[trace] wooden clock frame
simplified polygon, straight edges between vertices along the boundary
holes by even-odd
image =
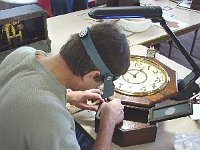
[[[167,73],[170,79],[164,89],[158,92],[151,95],[143,96],[132,96],[123,94],[116,92],[110,99],[117,98],[121,99],[124,106],[124,120],[120,124],[116,125],[115,130],[113,134],[113,142],[122,147],[130,146],[135,145],[142,144],[150,142],[154,142],[156,137],[157,131],[157,126],[158,126],[157,122],[178,118],[185,116],[192,115],[192,100],[186,100],[177,102],[172,100],[167,100],[173,96],[177,93],[177,85],[176,72],[160,62],[154,58],[147,58],[150,59],[163,67]],[[95,116],[95,132],[98,132],[99,127],[100,123],[99,109]],[[168,102],[167,104],[165,100]]]
[[[152,107],[157,103],[162,101],[168,99],[173,96],[177,93],[177,79],[176,72],[164,64],[154,58],[148,57],[148,59],[153,61],[159,65],[164,68],[164,69],[167,73],[169,78],[168,84],[165,87],[165,88],[158,92],[154,94],[143,96],[132,96],[124,94],[121,93],[116,91],[112,98],[117,98],[121,99],[123,104],[134,106],[145,107]],[[140,56],[138,57],[143,57],[141,56]]]

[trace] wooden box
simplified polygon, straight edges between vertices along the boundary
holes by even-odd
[[[148,109],[143,108],[131,107],[126,107],[128,106],[124,107],[124,113],[125,117],[122,123],[116,126],[115,131],[113,135],[113,142],[122,147],[128,146],[141,144],[155,141],[157,131],[157,127],[156,123],[152,124],[149,124],[148,121],[148,117],[149,113]],[[100,120],[99,116],[96,116],[95,119],[95,132],[97,132],[99,127],[100,121]]]
[[[178,4],[179,7],[183,7],[184,8],[193,10],[200,11],[200,1],[198,0],[192,0],[190,1],[182,1],[179,3]]]
[[[47,26],[46,16],[46,12],[40,7],[34,4],[30,5],[28,5],[2,10],[0,12],[0,60],[3,60],[5,56],[9,54],[11,52],[18,47],[22,46],[27,45],[31,46],[37,49],[43,50],[47,52],[50,52],[51,48],[50,47],[50,41],[48,37]]]
[[[195,10],[196,10],[200,11],[200,1],[198,0],[192,0],[191,8]]]
[[[157,129],[157,122],[168,120],[185,116],[192,114],[192,104],[191,100],[186,100],[177,102],[175,101],[171,101],[170,99],[170,103],[166,104],[163,104],[159,106],[150,108],[146,108],[131,106],[125,105],[124,110],[124,114],[125,116],[123,122],[116,126],[115,129],[113,136],[113,142],[122,147],[130,146],[135,145],[147,143],[155,141],[156,137]],[[100,121],[99,111],[97,114],[95,117],[95,132],[98,132]]]

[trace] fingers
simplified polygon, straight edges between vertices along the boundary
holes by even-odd
[[[88,106],[84,108],[86,109],[84,110],[97,111],[98,107],[99,106]]]
[[[101,94],[101,90],[99,89],[89,89],[91,90],[86,90],[91,92],[93,93],[96,93]]]
[[[87,95],[87,99],[93,101],[93,102],[99,100],[101,103],[104,102],[104,101],[105,100],[100,97],[102,96],[96,93],[91,93]]]
[[[122,104],[120,99],[114,99],[108,103],[113,103],[111,104],[116,106],[115,107],[119,109],[123,109],[124,111],[124,106]]]
[[[101,120],[106,121],[104,122],[109,122],[115,125],[118,124],[123,121],[124,117],[124,107],[121,103],[121,100],[119,99],[115,99],[113,100],[108,103],[102,103],[101,107],[100,108],[100,116]]]
[[[105,101],[102,99],[100,93],[102,92],[98,89],[90,89],[92,90],[80,91],[74,91],[68,92],[66,96],[68,101],[70,102],[70,101],[74,100],[79,101],[83,103],[87,103],[87,100],[91,100],[93,102],[97,101],[97,100],[101,102],[101,103]]]
[[[92,103],[81,103],[78,101],[77,100],[75,104],[77,105],[75,106],[83,110],[97,111],[98,107],[99,106]]]
[[[104,102],[104,98],[103,100],[101,96],[100,93],[101,95],[101,90],[97,89],[89,89],[91,90],[87,90],[85,93],[85,98],[86,98],[94,102],[95,101],[100,100],[101,104],[102,103]]]
[[[115,108],[116,108],[115,112],[115,116],[116,118],[115,117],[116,124],[118,124],[123,121],[124,117],[124,107],[121,103],[121,100],[120,99],[116,99],[114,100],[115,104]]]
[[[119,114],[117,120],[116,119],[116,124],[118,124],[123,121],[124,117],[124,108],[119,110]]]

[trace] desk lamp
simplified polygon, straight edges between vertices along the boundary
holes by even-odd
[[[178,48],[193,68],[191,73],[189,74],[183,79],[178,81],[178,91],[176,95],[171,98],[171,99],[176,100],[182,100],[189,99],[200,92],[200,88],[196,82],[196,81],[200,76],[200,69],[184,47],[179,40],[175,34],[171,31],[162,15],[162,10],[160,6],[128,6],[123,7],[97,7],[92,9],[88,14],[91,18],[98,19],[110,19],[131,18],[147,18],[152,20],[152,22],[159,22],[165,31],[170,37],[172,41],[176,44]]]

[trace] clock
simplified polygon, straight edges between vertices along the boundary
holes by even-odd
[[[125,74],[121,76],[114,82],[115,86],[115,94],[109,99],[119,98],[124,106],[124,118],[122,122],[116,125],[113,135],[112,141],[116,144],[122,147],[130,146],[135,145],[147,143],[155,141],[156,137],[157,129],[157,123],[163,121],[178,118],[192,114],[192,100],[181,101],[177,102],[172,100],[167,100],[177,93],[177,85],[176,72],[158,60],[152,57],[135,56],[131,56],[130,61],[130,66],[128,70]],[[100,121],[99,110],[98,108],[95,118],[95,132],[98,132]]]
[[[127,72],[114,82],[115,86],[115,90],[119,92],[124,94],[138,96],[142,96],[154,94],[160,91],[164,88],[165,88],[169,80],[170,80],[167,73],[163,67],[154,61],[150,59],[144,57],[140,57],[136,56],[137,57],[131,57],[130,62],[130,67]]]
[[[115,89],[115,93],[113,97],[120,98],[125,104],[141,106],[150,107],[161,101],[171,97],[172,96],[176,94],[177,90],[177,82],[176,75],[175,71],[174,71],[154,58],[149,57],[137,56],[131,56],[130,61],[130,66],[128,70],[125,74],[121,76],[115,81],[114,80]]]

